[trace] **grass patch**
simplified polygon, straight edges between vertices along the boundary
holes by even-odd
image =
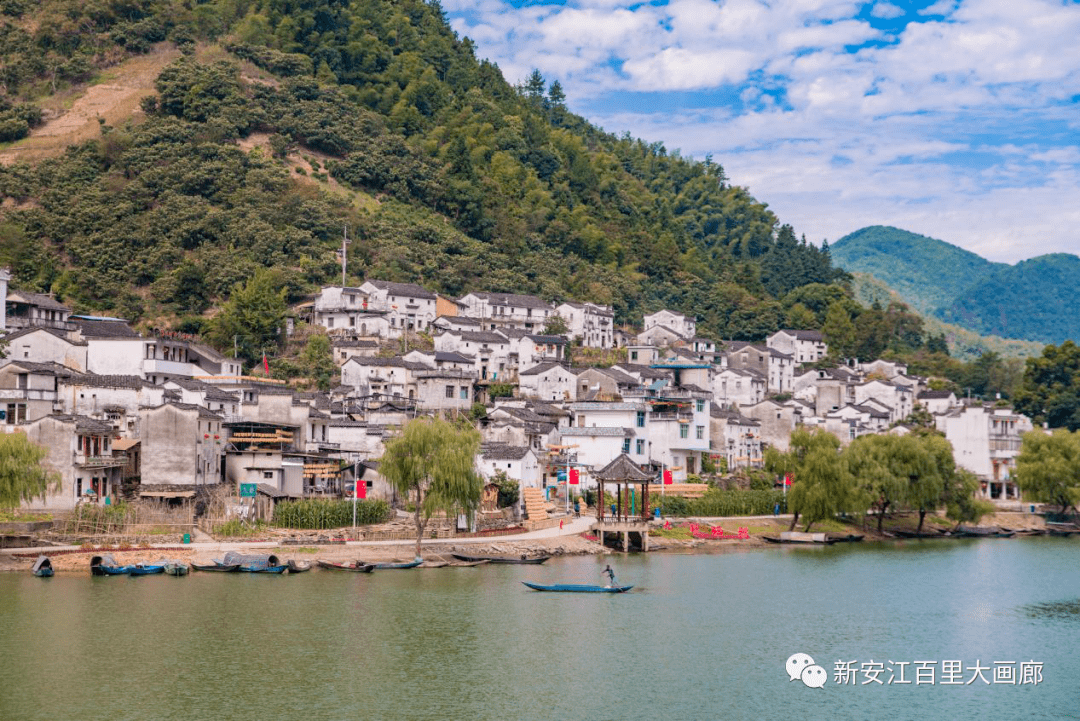
[[[5,509],[0,511],[0,522],[16,522],[23,523],[45,521],[52,521],[54,516],[50,513],[24,513],[18,510]]]
[[[277,554],[293,553],[310,554],[316,554],[321,550],[316,547],[290,547],[281,547],[275,550]]]
[[[226,537],[251,537],[263,534],[267,527],[265,523],[259,521],[254,524],[249,524],[238,519],[232,519],[215,527],[214,530],[215,535]]]

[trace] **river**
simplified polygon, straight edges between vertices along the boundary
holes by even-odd
[[[315,570],[300,577],[194,573],[187,577],[104,577],[68,573],[42,580],[26,574],[0,574],[0,720],[77,720],[462,719],[950,719],[1076,719],[1080,662],[1076,641],[1080,625],[1080,538],[1028,538],[796,547],[692,555],[671,553],[554,559],[543,566],[495,566],[350,574]],[[600,583],[600,569],[611,561],[621,582],[636,585],[626,596],[542,594],[527,590],[518,581]],[[795,653],[808,653],[828,677],[821,689],[790,678],[784,663]]]

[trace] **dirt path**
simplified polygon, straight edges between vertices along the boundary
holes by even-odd
[[[31,132],[30,136],[13,144],[0,153],[0,164],[9,165],[19,161],[32,162],[61,154],[67,147],[100,136],[99,117],[107,124],[118,124],[130,117],[142,114],[139,105],[142,98],[154,93],[154,82],[164,67],[180,57],[180,51],[168,43],[161,43],[148,54],[134,57],[102,72],[97,84],[79,87],[72,91],[51,97],[43,104],[47,119],[45,123]]]

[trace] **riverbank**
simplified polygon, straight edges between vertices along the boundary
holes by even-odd
[[[110,553],[121,564],[150,563],[169,558],[189,563],[205,564],[229,551],[272,553],[283,559],[310,560],[323,559],[338,562],[361,560],[376,562],[410,561],[414,558],[415,541],[351,541],[342,543],[291,545],[272,540],[256,541],[226,540],[194,543],[185,545],[159,544],[138,548],[110,547],[106,545],[0,549],[0,571],[28,571],[39,554],[49,555],[57,572],[86,572],[92,556]],[[712,553],[721,551],[772,547],[763,537],[776,535],[790,528],[791,515],[771,516],[667,519],[655,525],[650,533],[651,552],[675,551]],[[423,544],[423,558],[431,563],[454,562],[452,554],[517,556],[614,554],[619,552],[602,546],[588,531],[592,518],[569,519],[564,527],[494,538],[426,539]],[[811,531],[862,535],[865,541],[898,542],[894,535],[897,530],[914,530],[918,522],[917,514],[896,514],[886,519],[882,534],[877,533],[875,519],[867,519],[867,525],[831,521],[815,524]],[[980,525],[1015,530],[1043,530],[1046,524],[1041,516],[1020,512],[1002,512],[985,517]],[[954,524],[941,516],[927,515],[923,530],[951,528]],[[739,538],[739,529],[746,529],[748,537]]]

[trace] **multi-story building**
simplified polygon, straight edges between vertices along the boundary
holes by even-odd
[[[767,346],[793,357],[795,364],[813,363],[824,359],[828,354],[828,348],[820,331],[814,330],[800,330],[784,329],[778,331],[767,338]]]
[[[1030,419],[1008,408],[977,405],[965,405],[936,416],[936,426],[952,444],[956,464],[976,474],[982,483],[982,497],[995,501],[1020,501],[1020,490],[1015,480],[1016,458],[1020,453],[1022,434],[1033,429]]]
[[[495,330],[501,327],[511,327],[531,333],[542,332],[549,318],[555,314],[555,307],[536,296],[505,293],[481,292],[471,292],[458,300],[462,307],[459,315],[480,319],[484,322],[484,327],[489,330]]]
[[[589,303],[565,302],[556,307],[556,311],[566,322],[569,329],[568,336],[584,347],[601,348],[609,348],[614,346],[614,336],[613,311],[611,307]]]
[[[368,306],[370,310],[383,312],[390,322],[388,337],[394,338],[400,337],[402,333],[412,331],[426,331],[437,316],[437,301],[436,294],[416,284],[408,283],[399,283],[381,280],[369,280],[360,285],[359,291],[368,295]]]
[[[647,331],[655,326],[664,326],[685,339],[693,338],[696,334],[696,320],[681,313],[666,309],[644,316],[644,330]]]

